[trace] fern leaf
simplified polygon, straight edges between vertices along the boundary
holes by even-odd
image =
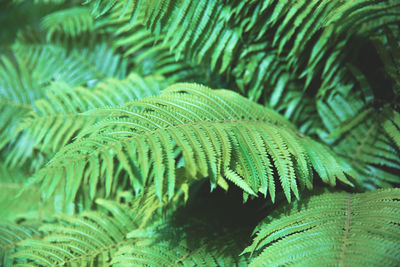
[[[169,48],[169,43],[165,40],[165,36],[161,35],[156,37],[139,21],[132,21],[127,26],[126,23],[132,19],[126,16],[122,18],[118,18],[116,23],[112,20],[103,23],[105,28],[110,29],[115,31],[113,44],[115,49],[122,50],[124,55],[135,67],[135,71],[144,75],[155,74],[165,76],[169,82],[194,81],[202,81],[208,75],[204,69],[189,63],[184,59],[183,55],[176,59],[174,55]]]
[[[65,264],[69,265],[78,264],[84,265],[101,264],[105,265],[109,264],[116,250],[125,242],[127,233],[134,229],[139,228],[140,224],[145,221],[147,217],[155,212],[154,207],[161,207],[150,201],[152,199],[151,194],[145,194],[134,199],[132,208],[111,201],[101,200],[97,200],[97,204],[105,210],[101,211],[91,211],[83,212],[77,216],[58,215],[56,222],[45,224],[39,228],[39,231],[46,234],[40,239],[30,239],[17,243],[18,249],[12,256],[16,262],[24,262],[35,265],[50,265]],[[153,200],[157,200],[154,196]]]
[[[49,181],[61,181],[56,192],[62,192],[68,187],[68,202],[73,200],[79,188],[83,185],[83,176],[92,193],[98,185],[98,171],[94,172],[94,166],[100,166],[100,176],[106,188],[106,196],[111,192],[112,184],[117,184],[117,179],[113,176],[114,160],[125,162],[121,165],[128,173],[132,173],[126,162],[131,161],[131,167],[140,167],[143,177],[130,177],[131,181],[138,179],[139,191],[150,182],[155,182],[157,197],[162,198],[166,187],[171,200],[175,191],[176,152],[182,153],[187,173],[191,173],[193,178],[209,177],[212,188],[217,185],[219,177],[224,177],[234,182],[250,194],[261,191],[266,196],[268,189],[271,195],[276,192],[267,186],[274,184],[272,173],[277,172],[287,199],[290,201],[292,192],[298,197],[298,179],[307,179],[301,183],[311,185],[308,181],[310,177],[304,178],[305,174],[311,175],[310,169],[315,168],[324,181],[334,184],[337,177],[341,182],[350,183],[344,175],[350,171],[341,167],[342,163],[325,147],[306,137],[299,138],[294,127],[277,114],[228,91],[213,91],[202,86],[190,84],[177,84],[164,90],[160,96],[147,98],[129,103],[122,108],[114,109],[96,110],[97,115],[109,115],[110,117],[84,130],[77,141],[61,150],[44,169],[37,174],[36,178],[43,181],[42,188],[45,192]],[[330,166],[320,170],[326,163]],[[304,174],[298,177],[296,171]]]
[[[273,219],[275,215],[269,216],[263,220],[257,228],[257,235],[254,239],[253,244],[245,249],[244,253],[251,252],[257,255],[252,260],[250,266],[262,266],[279,265],[292,266],[297,265],[317,266],[326,265],[330,266],[339,265],[399,265],[398,252],[400,248],[398,241],[400,237],[398,225],[400,221],[398,204],[400,193],[400,189],[387,189],[361,194],[337,193],[327,193],[304,200],[295,205],[285,214],[280,214],[278,219]]]
[[[12,59],[5,56],[2,56],[0,60],[0,106],[1,110],[0,125],[0,148],[2,148],[11,141],[13,136],[12,134],[18,123],[29,111],[33,109],[33,105],[34,100],[41,97],[43,93],[40,89],[39,84],[30,76],[29,71],[30,71],[24,63],[22,58],[17,55],[15,59],[16,63],[12,64]]]
[[[155,95],[159,93],[160,87],[164,86],[165,82],[159,77],[146,77],[142,78],[136,74],[132,73],[125,80],[119,80],[112,78],[98,84],[94,88],[90,89],[82,87],[71,88],[65,82],[55,82],[50,85],[47,91],[47,97],[39,100],[34,103],[35,111],[31,112],[18,127],[17,131],[23,131],[30,136],[34,141],[34,146],[44,152],[49,151],[56,152],[63,146],[70,141],[73,136],[78,134],[81,129],[96,122],[99,116],[95,115],[91,116],[86,116],[82,113],[92,109],[107,107],[118,106],[130,101],[150,95]]]
[[[47,144],[50,139],[44,139],[45,130],[50,127],[51,121],[42,121],[41,125],[47,125],[42,130],[37,126],[34,135],[38,138],[33,140],[31,135],[21,134],[19,124],[24,124],[24,119],[36,113],[36,103],[44,103],[38,99],[46,98],[46,90],[53,80],[65,82],[72,86],[81,85],[91,86],[101,79],[109,75],[125,76],[124,61],[118,55],[114,55],[112,50],[108,49],[105,44],[98,44],[93,51],[78,49],[68,53],[66,48],[57,45],[29,44],[16,43],[13,48],[14,62],[3,56],[0,65],[1,72],[0,87],[0,104],[3,109],[0,126],[2,130],[0,136],[0,149],[8,145],[5,159],[8,165],[14,167],[21,166],[32,156],[37,140],[44,140]],[[73,108],[68,98],[58,94],[58,97],[47,95],[48,100],[57,106],[64,106],[69,105],[69,109]],[[70,127],[79,125],[68,124],[58,120],[59,125],[49,132],[47,136],[61,138],[64,132],[55,135],[57,129],[69,130]],[[108,59],[105,66],[97,60],[100,55]],[[36,168],[43,164],[43,160],[37,160]],[[51,106],[46,113],[55,111]],[[64,139],[68,140],[68,135],[74,133],[70,131]]]
[[[61,45],[49,44],[32,44],[16,43],[13,48],[17,55],[24,59],[25,63],[31,71],[33,76],[38,80],[40,85],[46,84],[50,81],[62,80],[72,86],[85,85],[94,85],[100,80],[108,77],[125,78],[127,66],[126,60],[121,58],[121,56],[113,51],[106,43],[102,42],[91,47],[83,48],[77,48],[69,52],[66,48]]]
[[[399,150],[400,150],[400,115],[398,112],[394,111],[393,110],[393,115],[391,119],[387,119],[384,123],[383,121],[383,126],[384,130],[388,136],[392,139]]]
[[[347,77],[349,71],[345,66],[353,55],[346,53],[346,45],[354,41],[349,36],[370,36],[369,32],[381,30],[387,25],[399,22],[400,5],[390,0],[377,2],[353,1],[347,2],[317,1],[299,1],[292,5],[287,1],[280,0],[268,1],[249,1],[231,2],[202,0],[195,3],[184,1],[178,4],[173,1],[121,1],[111,7],[101,0],[91,0],[94,6],[108,6],[102,10],[113,14],[125,14],[128,9],[133,17],[147,26],[157,38],[165,35],[165,41],[179,58],[182,54],[193,62],[201,62],[220,73],[224,73],[229,77],[235,72],[235,84],[255,100],[259,100],[262,94],[270,95],[270,88],[274,88],[278,77],[285,77],[292,83],[299,82],[299,79],[306,78],[299,87],[310,88],[311,82],[317,82],[319,75],[323,73],[321,91],[335,87],[340,80],[332,78],[339,74]],[[258,55],[252,55],[252,46],[263,46],[266,48]],[[256,82],[251,85],[242,83],[250,72]],[[254,66],[259,66],[258,75],[249,70]],[[268,58],[280,58],[273,63],[268,63]],[[240,58],[234,57],[235,52],[239,52]],[[260,60],[263,64],[253,64]],[[271,76],[277,77],[272,81]]]
[[[247,193],[254,196],[255,195],[256,195],[250,186],[237,174],[233,171],[229,169],[226,169],[225,172],[226,179],[230,180],[231,181],[235,184],[241,188]]]
[[[16,247],[21,243],[27,240],[34,238],[40,237],[40,233],[34,226],[24,225],[20,225],[12,223],[8,221],[3,221],[3,219],[0,223],[0,261],[1,265],[6,267],[11,266],[15,266],[15,262],[11,255],[16,251]]]
[[[223,236],[216,240],[207,240],[209,243],[195,245],[189,244],[184,240],[180,241],[179,244],[173,244],[169,241],[161,241],[151,240],[137,241],[131,244],[126,245],[118,251],[113,261],[113,265],[118,266],[172,266],[174,265],[185,266],[245,266],[247,261],[243,258],[236,259],[218,252],[218,250],[210,251],[205,245],[218,247],[212,243],[221,244],[226,247],[234,247],[235,245],[233,241]],[[204,243],[206,240],[202,240]]]
[[[84,7],[72,7],[74,8],[65,9],[58,11],[52,13],[43,17],[41,24],[42,28],[47,32],[46,40],[51,40],[53,35],[58,32],[62,32],[72,37],[77,36],[84,32],[88,32],[93,31],[94,27],[94,19],[91,15],[89,9]]]
[[[205,198],[198,196],[191,201],[186,205],[172,214],[167,220],[155,225],[141,229],[136,229],[127,235],[128,240],[119,248],[114,257],[112,263],[117,266],[125,266],[129,265],[138,266],[169,266],[173,265],[184,266],[247,266],[247,261],[245,257],[239,257],[238,255],[245,245],[248,236],[249,230],[246,225],[242,225],[238,226],[238,219],[240,220],[239,210],[235,209],[233,218],[228,216],[229,212],[225,208],[229,205],[230,201],[226,199],[226,194],[219,201],[209,196]]]
[[[384,187],[388,187],[392,184],[398,184],[400,181],[397,173],[400,168],[399,152],[399,148],[395,141],[398,134],[398,129],[396,125],[396,120],[399,114],[390,107],[385,107],[380,111],[373,108],[368,105],[360,92],[351,92],[352,88],[350,85],[346,87],[339,87],[334,94],[323,100],[318,101],[318,111],[327,130],[326,133],[319,132],[321,137],[330,143],[335,142],[335,151],[339,154],[350,159],[350,163],[360,180],[360,186],[371,188]]]

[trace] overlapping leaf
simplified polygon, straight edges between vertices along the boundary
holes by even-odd
[[[314,196],[309,199],[305,199],[294,205],[287,212],[279,214],[277,219],[276,214],[266,217],[257,227],[257,235],[252,244],[243,252],[250,252],[258,254],[253,259],[250,266],[269,266],[273,265],[296,266],[347,266],[374,265],[395,266],[400,263],[400,245],[398,241],[400,237],[399,225],[400,221],[399,189],[387,189],[361,194],[339,193],[326,193],[320,196]]]
[[[400,134],[399,119],[399,113],[388,105],[380,109],[369,106],[363,93],[352,91],[352,86],[344,86],[336,89],[330,96],[325,99],[318,101],[318,111],[325,127],[326,131],[321,131],[319,136],[327,142],[335,144],[334,149],[337,153],[349,159],[349,162],[357,173],[360,180],[360,186],[370,188],[387,187],[391,184],[400,184],[400,178],[397,174],[400,169],[400,152],[398,142]],[[369,89],[364,92],[372,94]]]
[[[163,38],[165,42],[177,56],[183,55],[194,62],[201,63],[220,73],[224,73],[229,77],[234,74],[236,86],[252,99],[266,102],[270,96],[270,90],[277,86],[300,82],[300,88],[312,88],[322,77],[322,85],[319,89],[323,92],[336,86],[339,81],[349,77],[349,71],[345,66],[355,56],[345,49],[347,45],[362,46],[365,41],[361,41],[356,38],[369,38],[370,35],[390,24],[399,23],[400,5],[394,1],[389,0],[381,1],[297,1],[292,4],[289,0],[247,1],[231,2],[208,0],[175,2],[177,1],[116,1],[88,0],[94,13],[100,16],[106,13],[114,13],[121,16],[128,14],[132,17],[132,21],[142,21],[153,33],[158,38]]]
[[[93,88],[77,87],[73,88],[63,82],[55,82],[50,85],[46,93],[46,97],[36,101],[34,105],[34,111],[27,114],[23,121],[18,127],[17,131],[29,136],[32,141],[31,149],[35,148],[46,154],[57,152],[60,148],[66,144],[85,127],[90,125],[97,121],[102,117],[95,114],[88,115],[82,114],[92,109],[104,107],[116,107],[133,100],[147,96],[160,94],[160,88],[165,86],[166,82],[162,77],[156,76],[141,77],[133,73],[123,80],[119,80],[112,78],[106,80],[98,84]],[[25,154],[28,149],[26,146]],[[17,156],[14,160],[18,160]]]
[[[104,187],[106,196],[111,194],[118,181],[116,173],[115,161],[119,162],[128,175],[135,190],[140,190],[150,183],[154,183],[157,195],[161,197],[167,191],[170,199],[175,195],[177,170],[182,170],[181,176],[192,178],[209,177],[212,189],[218,184],[225,185],[228,179],[243,189],[246,195],[269,194],[273,201],[275,197],[275,175],[278,177],[286,197],[290,202],[292,192],[299,198],[299,187],[312,187],[313,168],[322,180],[333,185],[338,179],[345,183],[350,183],[346,177],[351,171],[345,163],[326,147],[298,133],[294,127],[281,116],[234,93],[224,90],[214,91],[202,86],[191,84],[177,84],[164,90],[160,96],[147,98],[129,103],[123,107],[98,110],[91,112],[100,115],[110,115],[106,119],[84,130],[78,140],[62,149],[43,170],[36,175],[48,197],[55,192],[64,192],[67,202],[73,201],[80,186],[87,185],[93,193],[97,187]]]
[[[72,266],[79,263],[80,266],[105,265],[109,264],[115,251],[126,242],[126,234],[134,229],[140,229],[141,223],[147,219],[162,205],[157,205],[158,200],[153,197],[156,202],[151,202],[151,195],[147,194],[137,198],[134,202],[134,206],[130,207],[113,202],[104,200],[98,200],[97,204],[104,210],[98,211],[83,212],[77,216],[58,215],[56,222],[42,225],[39,229],[43,236],[39,239],[28,238],[14,245],[13,249],[17,251],[12,256],[15,263],[24,264],[29,264],[32,266],[50,266],[60,264]]]

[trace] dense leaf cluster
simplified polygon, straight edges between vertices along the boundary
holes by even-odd
[[[400,3],[394,0],[346,1],[314,0],[179,0],[85,0],[44,0],[26,1],[14,0],[0,3],[0,21],[3,26],[0,40],[0,266],[11,266],[317,266],[400,265],[400,176]]]

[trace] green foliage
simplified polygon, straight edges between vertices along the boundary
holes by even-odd
[[[124,0],[118,1],[88,0],[43,0],[27,1],[13,0],[0,3],[0,87],[0,266],[111,266],[181,266],[379,265],[399,266],[399,189],[389,189],[400,185],[400,3],[394,0],[344,1],[314,0],[252,0],[236,1],[214,0]],[[257,224],[256,235],[251,246],[251,231]]]
[[[24,135],[15,137],[19,130],[16,126],[36,108],[35,101],[40,99],[45,98],[47,89],[52,81],[56,80],[67,81],[69,85],[73,86],[80,85],[90,85],[95,83],[99,80],[109,76],[121,77],[125,76],[125,69],[123,61],[119,56],[115,56],[112,51],[107,48],[105,44],[95,46],[92,51],[92,57],[85,57],[89,53],[89,49],[78,49],[74,51],[68,52],[63,48],[59,46],[50,44],[42,45],[31,44],[27,45],[17,43],[14,47],[13,52],[14,58],[3,57],[0,66],[2,77],[0,81],[1,93],[1,100],[0,104],[2,109],[0,126],[2,131],[1,135],[0,148],[4,148],[8,144],[8,154],[5,161],[12,166],[20,166],[26,162],[32,153],[32,147],[36,145],[34,141],[29,135]],[[104,66],[102,61],[98,57],[108,58]]]
[[[149,95],[158,94],[160,90],[160,86],[165,82],[162,77],[141,77],[132,72],[125,80],[118,80],[114,78],[107,79],[100,83],[96,84],[93,88],[77,87],[72,88],[67,84],[63,82],[53,82],[46,91],[46,96],[35,101],[34,106],[34,110],[27,114],[16,130],[16,134],[20,133],[30,139],[31,150],[37,150],[46,155],[52,155],[65,145],[70,142],[72,137],[78,134],[84,127],[92,124],[98,121],[101,116],[93,114],[92,115],[83,113],[89,110],[104,107],[113,107],[121,105],[128,101]],[[21,158],[12,153],[12,157],[5,157],[8,159],[17,161]],[[16,155],[27,154],[28,147],[24,146],[24,151]]]
[[[37,238],[40,234],[35,227],[30,226],[26,226],[18,224],[13,224],[9,222],[5,221],[0,221],[0,237],[1,235],[0,244],[0,263],[4,266],[12,266],[14,261],[11,256],[16,250],[17,245],[27,239],[32,239]]]
[[[237,87],[248,92],[251,99],[260,99],[264,87],[274,88],[281,83],[286,84],[305,78],[301,83],[307,88],[319,73],[326,84],[321,89],[331,89],[338,81],[332,81],[338,72],[346,72],[344,64],[348,60],[345,46],[353,41],[349,37],[363,36],[383,26],[393,23],[399,22],[400,6],[394,1],[343,1],[339,2],[325,1],[298,1],[293,5],[288,1],[277,0],[259,1],[234,1],[230,2],[205,0],[198,1],[194,4],[190,1],[116,1],[88,0],[93,6],[93,12],[98,15],[115,12],[121,14],[130,13],[132,18],[141,20],[157,37],[163,36],[177,56],[184,54],[193,61],[205,63],[220,73],[234,74]]]
[[[320,131],[320,136],[328,142],[335,144],[335,151],[348,159],[359,177],[361,182],[360,186],[371,188],[376,187],[387,187],[392,183],[399,183],[400,179],[397,173],[400,171],[399,147],[396,140],[400,137],[400,130],[398,122],[399,118],[399,113],[387,105],[378,111],[364,103],[362,94],[353,92],[351,87],[340,87],[325,100],[318,101],[318,110],[323,118],[323,122],[327,131]]]
[[[75,142],[61,150],[44,170],[37,173],[38,179],[43,179],[43,188],[47,197],[51,197],[54,191],[63,191],[66,186],[66,203],[73,201],[82,183],[87,184],[90,191],[94,193],[98,187],[105,187],[105,196],[109,196],[117,182],[114,169],[119,173],[119,168],[114,166],[115,159],[127,173],[135,190],[139,191],[150,182],[155,184],[157,197],[161,198],[166,190],[170,199],[175,195],[176,171],[182,170],[179,175],[192,179],[198,177],[209,177],[213,189],[218,183],[225,184],[227,179],[243,189],[245,196],[250,195],[256,196],[258,192],[266,196],[268,192],[274,202],[275,196],[275,184],[273,173],[277,174],[286,197],[290,203],[292,192],[299,199],[298,184],[312,188],[312,168],[317,172],[323,181],[334,185],[338,179],[345,183],[351,184],[344,174],[350,172],[349,167],[325,147],[306,137],[297,137],[295,128],[279,115],[232,92],[211,90],[202,86],[187,84],[177,84],[164,90],[159,97],[152,97],[130,102],[120,108],[95,109],[95,115],[110,115],[92,127],[88,127]]]
[[[75,7],[73,8],[67,9],[54,12],[44,17],[42,21],[42,25],[43,29],[47,31],[47,39],[51,40],[53,35],[57,32],[62,32],[67,34],[74,38],[84,32],[89,32],[93,31],[94,25],[94,20],[90,13],[89,9],[82,7]]]
[[[177,209],[169,219],[156,227],[148,227],[128,233],[128,242],[123,245],[116,254],[112,262],[116,266],[168,266],[172,265],[185,266],[246,266],[247,258],[239,256],[251,231],[248,220],[242,220],[246,210],[236,209],[229,212],[228,205],[233,200],[228,194],[220,195],[216,194],[204,196],[198,194],[196,198],[192,199],[183,207]]]
[[[305,199],[291,205],[289,210],[285,206],[282,214],[277,212],[266,217],[257,227],[257,235],[252,244],[244,252],[257,253],[249,266],[269,266],[273,265],[280,266],[333,266],[338,265],[343,266],[376,265],[393,266],[399,264],[400,238],[400,231],[399,227],[400,219],[399,213],[400,209],[400,189],[388,189],[361,194],[337,193],[330,193]]]
[[[152,215],[151,212],[156,210],[159,202],[155,197],[153,202],[151,193],[145,195],[146,199],[142,196],[133,201],[132,206],[121,205],[113,202],[99,199],[97,203],[103,210],[96,212],[83,212],[78,216],[72,216],[60,215],[56,217],[56,221],[42,225],[39,229],[43,236],[41,239],[31,238],[25,238],[25,240],[18,243],[18,252],[13,255],[16,262],[33,263],[43,266],[49,266],[59,264],[67,264],[85,266],[96,264],[101,265],[105,265],[110,262],[111,257],[116,250],[126,242],[126,234],[133,229],[139,229],[142,224],[146,222],[147,217]]]

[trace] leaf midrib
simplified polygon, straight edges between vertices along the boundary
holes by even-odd
[[[267,121],[257,120],[258,119],[253,120],[243,119],[237,119],[233,120],[228,120],[210,121],[194,122],[165,127],[166,128],[159,128],[146,132],[142,134],[138,134],[133,136],[120,139],[107,145],[102,146],[97,149],[95,149],[89,154],[85,154],[80,157],[74,157],[67,161],[60,164],[60,166],[53,167],[51,161],[45,169],[51,168],[61,168],[69,163],[79,161],[83,159],[89,157],[87,156],[96,152],[100,152],[112,148],[115,144],[120,143],[127,143],[129,140],[142,137],[148,135],[154,134],[155,132],[168,130],[169,129],[177,129],[188,126],[199,125],[203,125],[217,123],[235,123],[240,122],[253,123],[257,124],[258,123],[268,123]],[[285,127],[284,125],[280,125],[281,127]],[[273,121],[269,123],[274,124]]]

